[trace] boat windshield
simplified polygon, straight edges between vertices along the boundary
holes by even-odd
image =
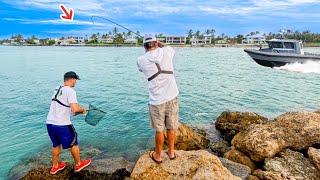
[[[283,48],[283,43],[281,42],[269,42],[269,47],[272,48]]]
[[[295,43],[289,42],[284,42],[284,45],[286,49],[295,49],[294,44]]]

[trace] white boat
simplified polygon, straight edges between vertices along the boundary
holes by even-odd
[[[277,39],[273,39],[268,41],[267,42],[269,46],[269,47],[264,49],[260,48],[259,50],[251,49],[246,49],[244,50],[254,61],[260,65],[270,67],[278,67],[283,66],[290,63],[304,63],[307,61],[319,61],[320,63],[320,54],[316,54],[305,52],[304,53],[302,41],[294,40]]]

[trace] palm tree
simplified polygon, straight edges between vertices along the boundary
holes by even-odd
[[[189,38],[191,38],[193,35],[193,30],[191,28],[187,33]]]
[[[117,35],[118,33],[118,29],[119,28],[115,27],[113,29],[113,35]]]
[[[200,31],[198,29],[194,35],[198,38],[200,35]]]
[[[225,33],[222,33],[221,36],[222,39],[224,39],[225,35]]]
[[[210,28],[209,30],[208,28],[205,32],[206,36],[207,35],[211,34]]]

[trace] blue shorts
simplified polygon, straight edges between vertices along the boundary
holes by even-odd
[[[70,148],[75,145],[78,145],[77,133],[76,132],[73,126],[73,125],[58,126],[58,125],[47,124],[47,130],[49,135],[52,142],[52,146],[55,147],[62,145],[63,149],[67,149]]]

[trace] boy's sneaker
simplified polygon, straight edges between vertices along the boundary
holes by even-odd
[[[51,168],[50,173],[51,174],[53,175],[62,170],[66,167],[66,163],[64,162],[62,162],[58,165],[59,166],[54,168],[54,167]]]
[[[78,172],[90,165],[92,161],[91,159],[85,159],[87,160],[82,160],[80,163],[80,165],[76,165],[74,169],[75,169],[75,172]]]

